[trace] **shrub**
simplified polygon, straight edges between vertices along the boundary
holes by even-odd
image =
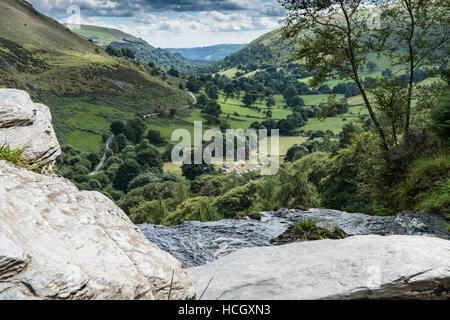
[[[140,168],[139,164],[135,161],[128,158],[123,164],[121,164],[114,178],[113,185],[116,190],[120,190],[126,192],[129,184],[134,178],[138,176],[140,172]]]
[[[177,196],[178,183],[172,182],[158,182],[156,183],[151,183],[139,188],[132,189],[127,195],[134,196],[142,196],[145,200],[150,201],[157,200],[160,195],[163,199],[172,198],[176,198]]]
[[[279,174],[280,188],[278,194],[279,200],[282,206],[289,208],[303,208],[318,207],[320,204],[320,199],[316,187],[309,181],[307,172],[302,170],[298,170],[297,166],[284,164],[280,168]]]
[[[217,220],[221,218],[217,213],[216,207],[211,203],[213,203],[213,199],[209,197],[194,197],[196,198],[191,198],[185,201],[177,207],[176,211],[168,215],[164,220],[164,225],[174,225],[178,224],[183,221],[200,221],[204,222]]]
[[[450,213],[449,205],[450,203],[450,157],[445,156],[440,157],[416,160],[409,168],[405,180],[401,182],[397,188],[395,188],[393,203],[398,204],[396,210],[424,210],[422,211],[430,210],[445,215]]]
[[[135,178],[129,183],[128,188],[130,190],[140,187],[142,187],[148,184],[153,183],[160,182],[163,180],[155,174],[153,173],[148,173],[148,172],[138,176]]]
[[[161,196],[158,200],[152,201],[146,201],[142,203],[137,207],[131,209],[130,219],[135,223],[138,224],[148,223],[153,224],[160,224],[165,217],[167,216],[168,212],[164,201]]]
[[[136,196],[127,194],[128,195],[123,196],[118,203],[118,206],[128,215],[130,214],[131,210],[131,209],[139,207],[141,203],[145,202],[145,201],[144,197],[140,196]]]
[[[215,205],[218,209],[219,214],[226,218],[232,218],[238,214],[244,212],[249,209],[253,204],[256,198],[257,186],[255,182],[251,182],[243,186],[237,187],[220,196],[215,199]]]

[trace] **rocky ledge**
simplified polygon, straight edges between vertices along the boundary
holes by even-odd
[[[105,196],[96,192],[79,191],[73,184],[62,178],[37,174],[0,161],[0,299],[168,299],[170,290],[172,299],[191,298],[195,295],[185,269],[180,262],[148,241],[135,225],[133,225],[124,212]]]
[[[162,249],[172,254],[188,267],[192,267],[202,265],[229,254],[239,249],[257,247],[272,246],[271,240],[280,236],[291,226],[305,219],[314,219],[318,226],[325,227],[331,230],[335,227],[340,227],[348,236],[363,235],[417,235],[450,239],[450,234],[446,229],[446,220],[439,216],[422,213],[405,212],[394,217],[378,217],[355,213],[350,213],[333,210],[319,209],[313,209],[306,211],[282,209],[274,212],[263,212],[261,221],[253,220],[226,220],[205,223],[195,222],[185,222],[177,226],[169,228],[151,225],[139,225],[140,229],[151,242],[156,244]]]
[[[46,164],[50,165],[47,170],[51,169],[52,164],[61,153],[60,147],[55,134],[51,121],[52,118],[48,107],[42,104],[33,103],[28,94],[24,91],[12,89],[0,89],[0,145],[6,142],[12,149],[18,149],[25,148],[23,155],[26,160],[39,164]]]
[[[249,248],[237,251],[208,264],[189,269],[189,273],[199,295],[204,292],[204,299],[250,300],[344,299],[450,299],[450,244],[448,240],[429,237],[411,236],[355,236],[342,240],[328,240],[305,242],[272,247]]]

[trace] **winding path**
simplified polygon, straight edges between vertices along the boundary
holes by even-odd
[[[110,145],[115,137],[114,134],[107,139],[105,152],[100,162],[97,166],[94,171],[89,174],[91,176],[98,174],[98,173],[103,166],[107,158],[106,152],[110,147]],[[193,105],[197,105],[197,99],[195,95],[191,92],[187,91],[189,95],[193,98],[194,102]],[[148,114],[143,116],[144,119],[154,116],[158,115],[158,113],[154,113],[152,114]],[[187,106],[185,107],[178,110],[181,110],[186,109],[191,107],[192,106]]]
[[[105,152],[100,162],[95,169],[96,170],[92,172],[88,175],[92,176],[98,174],[98,173],[103,166],[105,162],[107,157],[106,152],[106,150],[108,150],[115,136],[114,137],[114,134],[107,139],[106,143],[106,147]]]

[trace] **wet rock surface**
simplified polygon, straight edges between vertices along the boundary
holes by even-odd
[[[314,209],[307,211],[281,209],[274,212],[263,212],[261,221],[253,220],[226,220],[205,223],[195,222],[185,222],[177,226],[169,228],[151,225],[139,225],[140,229],[149,240],[163,250],[172,254],[187,267],[199,266],[215,260],[239,249],[257,247],[271,246],[271,240],[285,233],[289,227],[294,225],[303,219],[314,219],[318,226],[332,229],[339,226],[348,236],[363,235],[418,235],[450,239],[450,233],[446,231],[446,221],[442,217],[428,214],[407,212],[394,217],[378,217],[355,213],[348,213],[334,210]]]

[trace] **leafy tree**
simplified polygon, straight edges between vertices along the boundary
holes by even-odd
[[[114,142],[117,144],[118,150],[119,152],[123,150],[128,144],[128,142],[126,136],[122,133],[118,135],[114,138]]]
[[[194,93],[198,93],[202,85],[198,80],[194,78],[190,78],[186,84],[186,88],[190,91]]]
[[[209,98],[213,100],[218,100],[219,96],[218,95],[218,87],[211,82],[206,85],[205,91]]]
[[[147,134],[147,138],[150,143],[157,146],[163,145],[165,144],[165,140],[162,137],[160,131],[150,129]]]
[[[127,159],[124,163],[120,165],[113,182],[113,185],[116,190],[120,190],[126,192],[129,184],[133,179],[139,175],[141,169],[139,164],[135,160]]]
[[[387,53],[389,57],[393,58],[394,64],[399,65],[408,65],[408,89],[406,105],[406,113],[404,123],[404,133],[408,137],[411,121],[411,108],[413,96],[415,74],[421,66],[428,64],[439,63],[448,64],[448,55],[449,45],[450,22],[448,16],[450,9],[450,2],[446,0],[435,0],[431,1],[413,0],[400,0],[398,5],[389,5],[389,2],[383,7],[383,11],[381,23],[382,27],[378,33],[382,38],[381,45],[377,49]],[[399,48],[405,49],[407,50],[399,50]]]
[[[148,168],[156,168],[157,172],[162,172],[163,165],[160,154],[159,153],[157,149],[146,149],[141,151],[136,154],[136,159],[143,167]]]
[[[195,154],[191,153],[191,164],[183,163],[182,168],[181,166],[182,174],[186,179],[190,180],[194,180],[195,178],[204,174],[210,174],[214,172],[214,166],[206,164],[202,156],[202,163],[200,164],[194,164],[194,155]]]
[[[448,138],[450,137],[450,105],[449,94],[441,96],[436,107],[433,108],[431,112],[432,126],[433,129],[439,137],[443,140],[448,142]]]
[[[172,67],[168,72],[168,74],[174,77],[178,77],[176,78],[180,77],[180,75],[179,71]]]
[[[368,61],[366,67],[367,65],[367,69],[371,72],[375,71],[375,70],[377,66],[377,64],[376,63],[372,61]]]
[[[266,99],[266,106],[270,109],[275,106],[276,103],[274,97],[272,96],[268,96]]]
[[[246,92],[244,97],[243,98],[242,103],[243,101],[244,106],[251,108],[253,106],[257,99],[257,95],[255,93],[251,92]]]
[[[222,111],[221,110],[221,106],[215,101],[211,101],[207,103],[206,107],[202,110],[202,114],[210,115],[211,116],[217,118],[219,117]]]
[[[127,132],[127,128],[125,124],[121,121],[115,121],[111,123],[110,128],[111,132],[116,136],[122,133],[124,134]]]
[[[201,107],[199,108],[204,108],[207,104],[209,101],[208,97],[204,94],[200,94],[197,99],[197,106]]]
[[[233,93],[235,88],[234,87],[232,83],[227,83],[224,88],[225,98],[225,103]]]
[[[295,87],[291,84],[287,86],[283,93],[283,96],[286,102],[292,98],[298,95],[298,93]]]
[[[314,73],[310,84],[315,87],[334,76],[342,75],[353,80],[358,86],[363,97],[364,102],[386,151],[389,148],[384,131],[376,115],[360,76],[359,69],[366,61],[367,48],[372,47],[373,37],[368,37],[368,23],[362,12],[363,1],[344,0],[318,1],[300,0],[280,0],[281,5],[287,10],[287,15],[283,29],[283,38],[292,39],[298,42],[299,49],[295,55],[296,59],[305,61],[305,70]],[[342,17],[342,19],[336,19],[336,15]]]
[[[146,128],[145,122],[140,118],[136,117],[128,121],[127,125],[127,129],[126,136],[131,142],[135,143],[139,143],[141,140]]]
[[[377,103],[376,108],[379,111],[386,117],[390,128],[390,135],[393,141],[392,141],[391,145],[398,145],[398,136],[402,131],[403,121],[406,111],[406,100],[407,93],[403,81],[397,78],[384,78],[376,81],[376,89],[372,90],[373,95]]]
[[[280,168],[279,175],[280,187],[278,197],[282,206],[288,208],[294,208],[298,207],[308,209],[312,207],[316,207],[320,205],[320,199],[316,188],[308,179],[308,175],[304,170],[300,170],[294,165],[283,164]]]
[[[177,112],[177,109],[173,108],[172,107],[169,111],[169,115],[171,119],[172,117],[172,119],[176,116]]]

